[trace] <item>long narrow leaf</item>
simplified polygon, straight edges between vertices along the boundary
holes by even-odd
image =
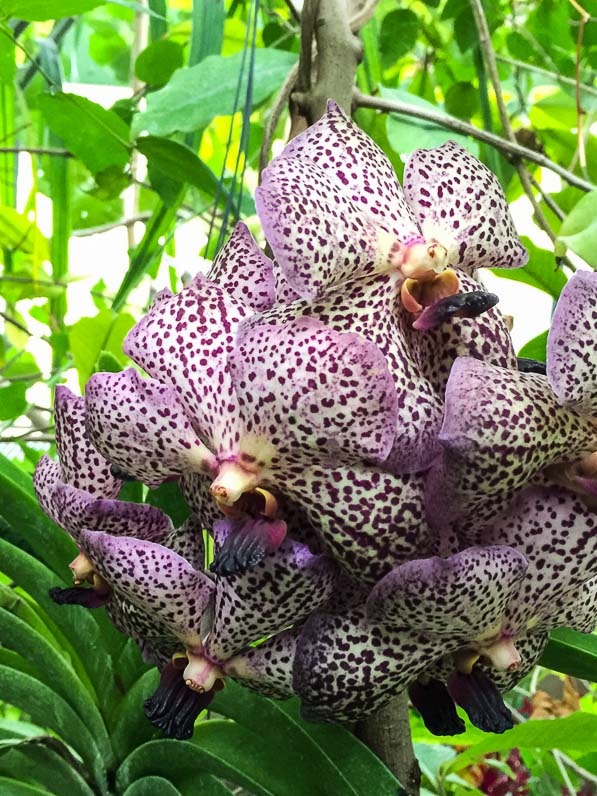
[[[94,796],[93,791],[75,767],[78,762],[73,757],[71,766],[57,751],[44,745],[44,738],[22,743],[17,747],[11,749],[0,755],[0,773],[20,780],[33,779],[42,786],[46,788],[55,796]],[[47,742],[57,744],[56,739],[46,738]]]

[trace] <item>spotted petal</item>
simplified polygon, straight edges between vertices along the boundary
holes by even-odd
[[[349,196],[353,202],[386,231],[406,243],[420,234],[415,216],[406,199],[389,160],[377,145],[333,100],[329,100],[326,114],[318,121],[288,143],[281,154],[285,158],[307,159],[317,164],[335,184],[337,189]]]
[[[62,469],[59,463],[51,459],[48,455],[44,454],[37,463],[34,474],[33,481],[34,490],[38,501],[44,513],[50,517],[56,524],[61,525],[61,520],[60,513],[54,501],[54,496],[56,485],[64,483]]]
[[[272,633],[278,632],[325,603],[329,598],[336,580],[337,569],[332,560],[325,557],[312,555],[306,547],[288,539],[274,552],[269,554],[261,563],[247,573],[217,580],[216,585],[213,623],[205,647],[210,657],[219,661],[225,660],[248,644]],[[227,534],[233,531],[231,520],[223,520],[215,525],[215,539],[216,547],[222,544]]]
[[[561,294],[553,317],[548,339],[547,373],[551,386],[563,404],[584,413],[597,413],[597,273],[577,271],[564,288]]]
[[[510,670],[503,669],[499,670],[492,666],[488,660],[482,659],[474,666],[485,672],[499,689],[504,693],[510,690],[525,678],[539,661],[549,639],[548,633],[534,631],[516,639],[516,647],[519,653],[521,662],[519,668]]]
[[[263,253],[254,240],[246,224],[238,222],[232,234],[215,259],[207,277],[220,286],[230,294],[256,311],[261,311],[272,306],[276,298],[274,273],[272,261]]]
[[[376,621],[388,622],[398,626],[416,627],[419,631],[440,636],[459,637],[464,641],[474,639],[498,625],[525,575],[527,563],[523,555],[509,546],[494,546],[469,548],[448,558],[436,557],[408,562],[390,572],[373,589],[367,603],[369,616]]]
[[[214,472],[216,465],[216,459],[196,435],[174,389],[154,379],[143,379],[135,369],[131,368],[119,373],[97,373],[88,382],[85,390],[87,430],[95,446],[112,462],[120,466],[125,472],[153,488],[158,486],[165,480],[176,478],[186,471]]]
[[[224,672],[238,680],[242,685],[265,696],[277,699],[286,699],[294,695],[292,686],[293,666],[297,639],[300,634],[300,628],[294,627],[277,634],[256,646],[250,648],[226,661],[223,666]]]
[[[450,255],[449,264],[470,272],[481,266],[504,268],[522,267],[529,258],[517,235],[503,192],[495,175],[483,164],[453,140],[437,148],[416,150],[407,162],[404,173],[404,190],[408,201],[415,212],[426,240],[435,239],[447,249]]]
[[[339,334],[315,319],[304,317],[277,327],[265,323],[241,329],[236,349],[229,358],[232,376],[247,433],[269,441],[280,456],[310,463],[317,459],[347,461],[363,458],[383,463],[391,450],[396,424],[397,397],[384,357],[375,345],[354,334]]]
[[[470,358],[459,358],[453,366],[446,390],[446,407],[444,421],[439,438],[446,451],[441,478],[443,485],[434,484],[433,489],[442,491],[436,497],[437,511],[441,514],[440,498],[446,499],[442,511],[465,511],[470,514],[490,496],[509,493],[523,486],[542,469],[558,461],[574,461],[592,450],[597,432],[597,421],[561,407],[544,376],[498,368]]]
[[[350,196],[341,191],[320,165],[305,159],[278,157],[264,171],[262,184],[255,192],[255,202],[264,232],[282,272],[293,289],[302,297],[312,300],[326,287],[370,274],[386,266],[393,239],[373,222]]]
[[[152,305],[148,313],[131,331],[125,341],[124,351],[152,377],[174,388],[195,431],[214,453],[228,454],[235,446],[238,436],[236,421],[237,405],[225,360],[233,348],[238,323],[252,313],[221,288],[203,277],[197,277],[176,296],[165,295]]]
[[[185,559],[161,545],[128,537],[118,537],[103,533],[83,532],[80,538],[80,544],[95,566],[96,570],[116,593],[152,617],[171,633],[188,645],[199,645],[201,618],[207,607],[214,588],[212,581],[202,573],[195,570]]]
[[[66,386],[60,385],[56,387],[55,404],[55,422],[56,444],[65,483],[69,483],[78,488],[103,497],[110,498],[116,497],[120,489],[122,482],[111,475],[109,462],[93,447],[85,426],[85,411],[84,398],[75,396]]]
[[[339,614],[314,613],[307,621],[297,643],[293,685],[301,700],[301,711],[304,718],[313,721],[355,721],[373,713],[413,681],[427,665],[442,654],[443,649],[450,642],[426,638],[413,629],[400,631],[388,626],[369,622],[362,606]]]

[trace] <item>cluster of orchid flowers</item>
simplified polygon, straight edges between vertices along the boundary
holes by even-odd
[[[405,688],[431,731],[443,735],[464,731],[456,704],[483,730],[502,732],[513,723],[501,694],[525,676],[541,655],[551,629],[565,625],[589,633],[597,623],[597,274],[578,271],[562,292],[549,336],[547,367],[517,360],[506,322],[475,278],[477,267],[520,267],[527,261],[498,182],[488,169],[454,142],[410,156],[401,188],[384,153],[332,102],[325,116],[286,147],[267,169],[255,199],[273,261],[264,254],[241,222],[205,277],[197,276],[176,295],[163,290],[125,340],[125,352],[141,370],[94,374],[81,398],[58,386],[55,411],[58,463],[44,456],[36,469],[35,486],[42,508],[76,540],[80,553],[71,564],[75,586],[51,591],[57,602],[105,608],[116,625],[139,643],[145,658],[160,667],[161,685],[144,707],[149,719],[171,737],[190,737],[196,717],[229,678],[274,698],[299,697],[305,719],[348,722],[366,717]],[[191,514],[179,529],[156,507],[116,499],[125,479],[137,479],[150,488],[177,479]],[[213,537],[215,557],[207,563],[203,530]]]

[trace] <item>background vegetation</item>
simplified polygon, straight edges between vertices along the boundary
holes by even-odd
[[[280,0],[111,0],[0,0],[0,432],[0,698],[0,791],[4,794],[231,794],[396,794],[396,783],[388,771],[346,730],[301,723],[295,703],[272,703],[231,686],[217,697],[212,716],[201,718],[192,742],[161,741],[142,713],[142,701],[154,690],[158,675],[143,664],[134,644],[114,631],[102,612],[55,606],[47,596],[49,586],[67,585],[71,541],[42,514],[32,493],[30,473],[41,454],[53,448],[52,389],[59,382],[82,386],[93,371],[123,368],[122,339],[159,286],[178,288],[212,256],[240,217],[258,232],[252,197],[262,162],[288,137],[287,95],[300,47],[300,7]],[[383,147],[401,177],[404,154],[456,137],[494,169],[507,195],[529,221],[529,266],[499,276],[525,283],[555,301],[573,268],[597,266],[597,141],[591,131],[597,108],[597,4],[544,0],[487,0],[483,5],[491,33],[488,43],[469,0],[383,0],[355,7],[354,22],[364,46],[355,101],[357,122]],[[520,724],[503,736],[487,736],[470,727],[457,741],[432,737],[413,713],[412,731],[427,793],[597,794],[597,690],[597,639],[559,630],[542,662],[578,680],[539,668],[508,697]],[[150,493],[133,483],[124,497],[159,504],[179,522],[185,510],[172,484]],[[505,105],[499,105],[483,56],[494,52]],[[520,354],[545,359],[545,332],[527,342]],[[517,310],[529,313],[528,298]]]

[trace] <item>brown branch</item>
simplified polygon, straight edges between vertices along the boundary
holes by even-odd
[[[398,779],[409,796],[418,796],[420,787],[420,769],[414,754],[411,737],[407,693],[402,692],[372,716],[359,722],[356,727],[355,733],[386,765]]]
[[[522,70],[529,71],[547,77],[551,80],[560,84],[573,87],[577,87],[577,80],[563,76],[549,70],[495,53],[496,60],[500,62]],[[582,91],[597,97],[597,89],[585,83],[580,83]]]
[[[392,113],[396,113],[428,121],[436,125],[487,143],[511,158],[522,158],[554,172],[571,185],[587,192],[595,190],[597,186],[571,172],[540,153],[521,145],[516,142],[511,142],[498,135],[476,127],[453,116],[401,101],[390,100],[375,96],[365,95],[355,88],[354,101],[356,107],[370,108]]]

